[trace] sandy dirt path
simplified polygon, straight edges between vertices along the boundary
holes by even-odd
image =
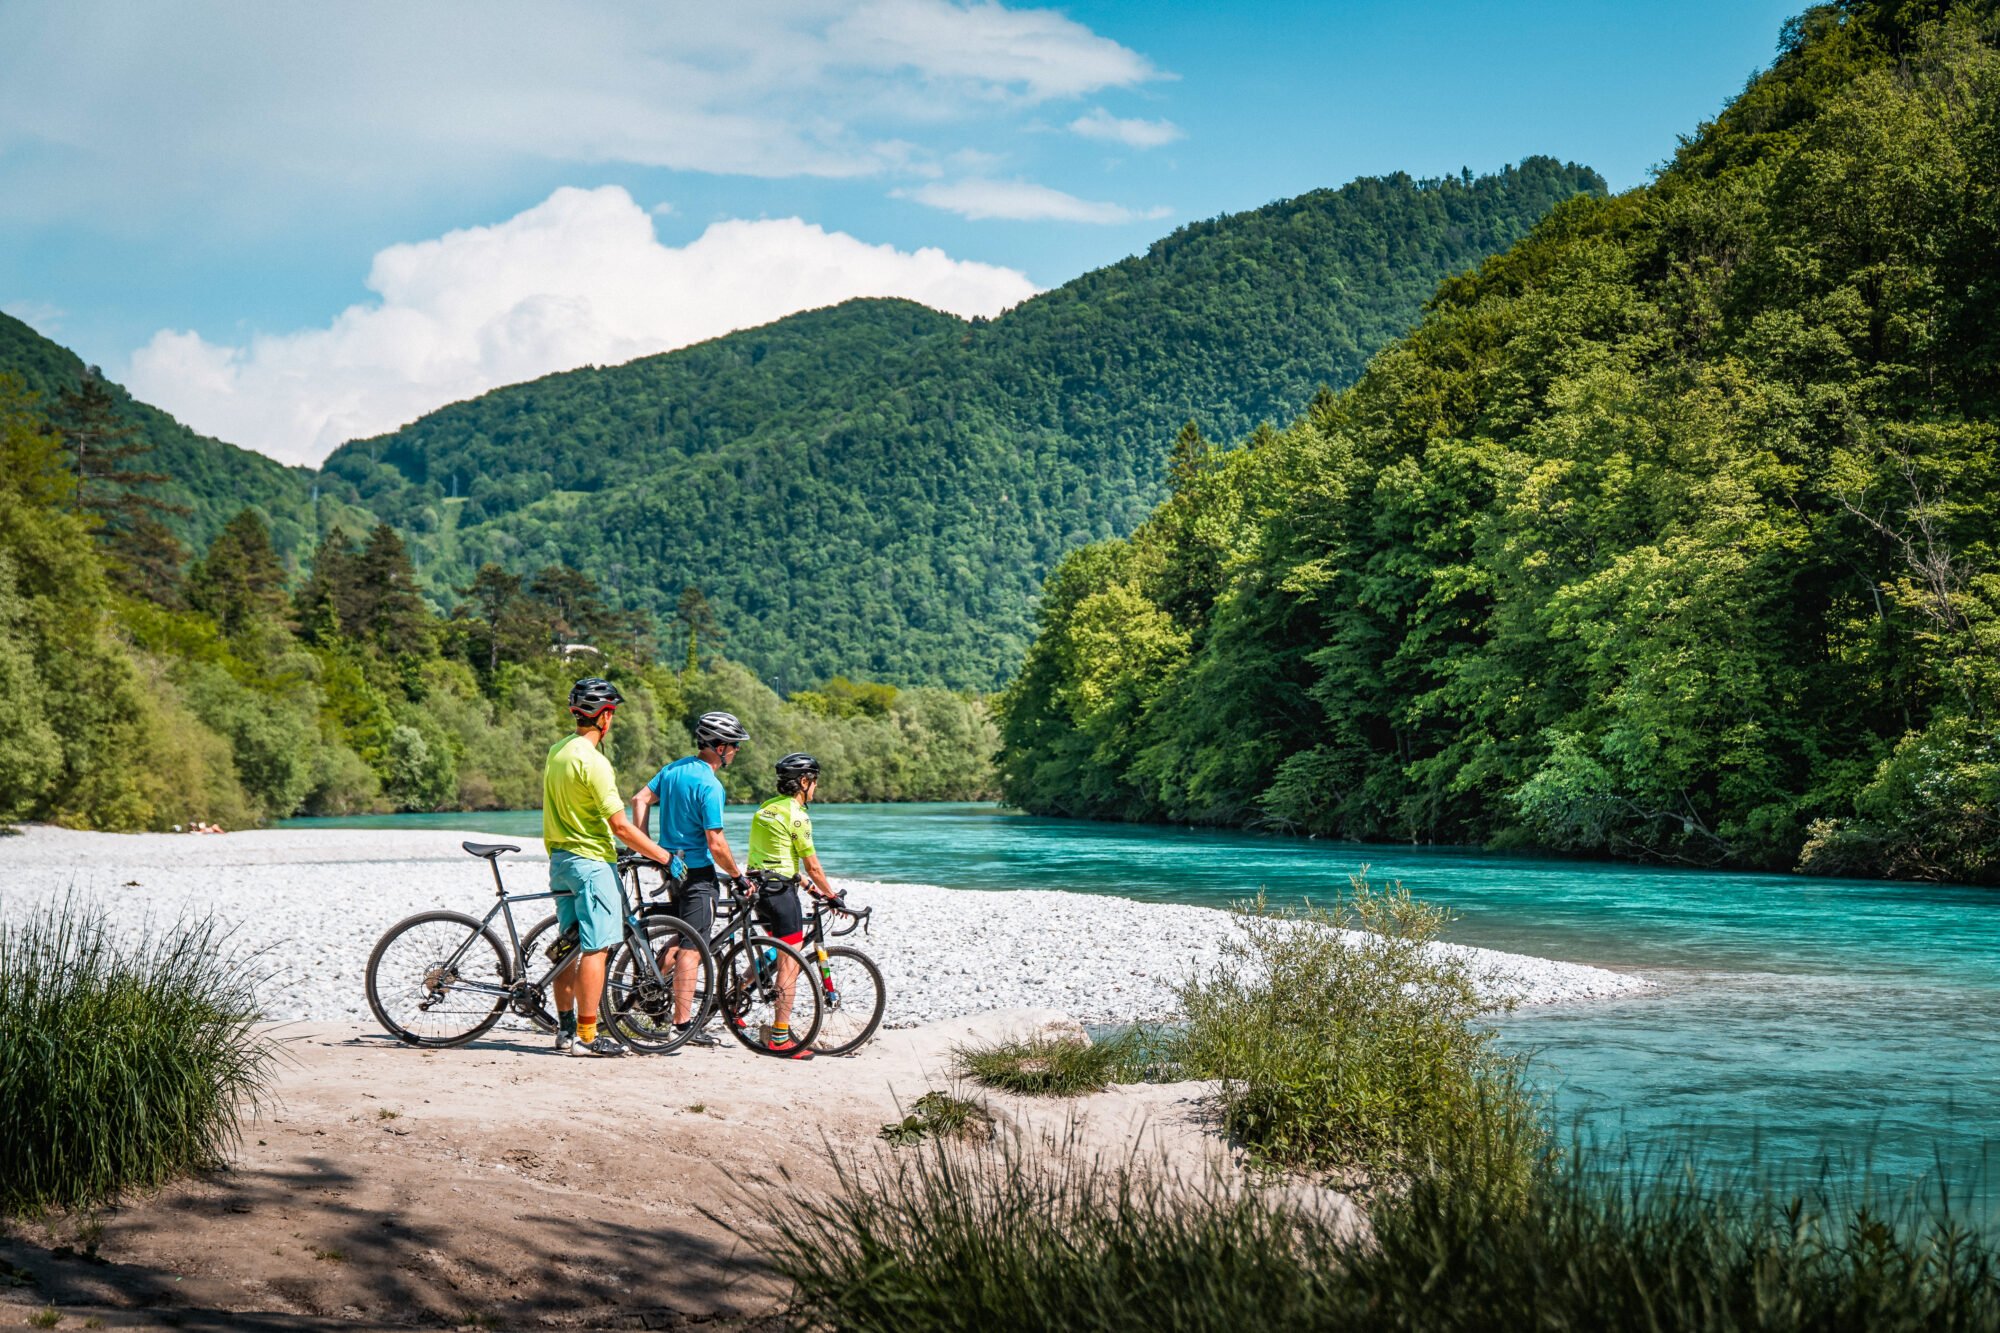
[[[870,1164],[886,1151],[878,1130],[928,1089],[951,1086],[951,1046],[1070,1022],[1055,1011],[1011,1010],[887,1034],[850,1059],[782,1062],[728,1047],[612,1061],[556,1058],[547,1038],[501,1033],[455,1051],[419,1052],[356,1025],[293,1025],[275,1102],[250,1121],[232,1167],[88,1218],[15,1224],[0,1242],[0,1327],[54,1305],[62,1328],[601,1327],[760,1327],[773,1323],[784,1292],[764,1263],[758,1195],[781,1162],[797,1191],[820,1192],[834,1185],[834,1157]],[[1062,1142],[1074,1117],[1082,1150],[1122,1159],[1136,1147],[1183,1170],[1238,1165],[1206,1121],[1203,1084],[1124,1088],[1069,1103],[987,1096],[1002,1131]]]

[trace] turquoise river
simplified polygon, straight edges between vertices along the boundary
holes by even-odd
[[[1697,1142],[1710,1160],[1795,1172],[1829,1157],[1888,1181],[1912,1181],[1940,1162],[1993,1210],[2000,1134],[2000,890],[1657,868],[1450,849],[1348,845],[1275,836],[1035,818],[984,804],[818,806],[814,816],[822,858],[836,877],[935,884],[986,891],[1044,888],[1221,906],[1265,890],[1275,902],[1328,899],[1365,865],[1376,884],[1397,881],[1458,915],[1450,935],[1461,942],[1639,973],[1657,985],[1639,998],[1520,1010],[1500,1020],[1506,1042],[1532,1051],[1539,1078],[1567,1122],[1600,1139],[1624,1139],[1647,1151]],[[290,821],[292,826],[435,827],[535,836],[541,816],[531,811]],[[742,847],[750,808],[730,809],[730,837]]]

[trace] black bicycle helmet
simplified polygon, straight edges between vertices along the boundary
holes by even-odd
[[[812,755],[801,752],[794,752],[783,757],[776,763],[777,787],[780,793],[786,795],[797,794],[806,779],[820,777],[821,765]]]
[[[602,678],[588,677],[575,681],[569,694],[569,711],[580,720],[593,720],[624,702],[622,695],[614,685]]]
[[[740,746],[751,738],[735,715],[725,711],[712,711],[702,715],[697,721],[694,728],[694,738],[699,748],[711,748],[723,745]]]

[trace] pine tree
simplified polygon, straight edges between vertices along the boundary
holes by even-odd
[[[388,653],[422,655],[430,650],[430,613],[419,591],[407,547],[393,528],[385,523],[377,523],[354,564],[354,582],[358,603],[353,631],[365,636]]]
[[[208,613],[226,633],[235,635],[260,624],[283,624],[287,602],[285,591],[286,574],[272,547],[269,528],[254,510],[245,509],[232,518],[214,538],[204,558],[196,561],[188,576],[188,602],[196,609]]]
[[[97,520],[99,540],[114,556],[108,573],[123,590],[166,606],[178,605],[182,598],[182,567],[187,553],[163,520],[168,516],[183,516],[191,512],[186,506],[165,501],[143,489],[170,481],[168,475],[130,466],[151,454],[153,447],[121,413],[119,403],[94,371],[86,371],[80,384],[59,394],[51,412],[76,482],[70,505]]]

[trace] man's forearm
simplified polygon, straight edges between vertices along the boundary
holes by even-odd
[[[719,831],[711,831],[707,840],[712,859],[718,871],[732,878],[738,877],[742,873],[725,838]]]

